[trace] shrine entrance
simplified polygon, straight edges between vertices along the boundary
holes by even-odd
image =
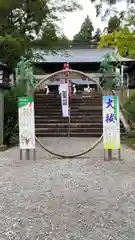
[[[83,78],[87,78],[90,81],[95,82],[93,83],[97,86],[97,90],[102,96],[103,94],[103,90],[99,83],[95,80],[94,79],[90,79],[90,77],[86,74],[85,73],[80,71],[67,68],[63,69],[65,70],[56,71],[58,72],[53,73],[39,81],[36,85],[35,87],[35,91],[39,91],[41,88],[41,86],[45,86],[43,87],[45,88],[47,84],[46,84],[48,80],[54,79],[58,74],[64,74],[65,76],[65,82],[68,82],[70,79],[70,74],[73,73],[80,74],[78,75],[85,77]],[[42,143],[41,139],[37,136],[36,137],[36,141],[40,146],[43,149],[47,152],[57,157],[68,158],[73,158],[81,156],[88,153],[96,147],[101,141],[103,137],[103,134],[101,134],[101,135],[95,142],[92,146],[87,149],[84,150],[76,153],[74,153],[70,155],[65,155],[52,151],[54,150],[49,149]],[[70,125],[70,121],[69,119],[69,123]],[[70,116],[69,117],[70,119]]]

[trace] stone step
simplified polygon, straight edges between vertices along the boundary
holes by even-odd
[[[60,118],[56,119],[40,117],[35,117],[35,123],[36,125],[47,126],[63,126],[63,125],[65,126],[69,124],[69,119],[67,118]],[[80,125],[102,125],[102,118],[97,119],[96,117],[93,121],[93,119],[86,119],[84,118],[78,119],[75,117],[76,118],[71,118],[70,120],[70,124],[77,126]],[[123,126],[121,122],[120,121],[120,125]]]
[[[58,128],[56,127],[61,128],[68,128],[68,123],[69,125],[68,121],[66,122],[62,122],[58,121],[54,123],[50,121],[49,122],[45,121],[43,122],[35,121],[35,127],[38,128],[55,128],[53,127]],[[92,128],[93,124],[92,122],[79,122],[81,123],[74,122],[70,122],[70,126],[72,127],[76,127],[76,125],[79,126],[83,127],[87,127],[91,126]],[[98,123],[100,122],[95,123],[95,125],[96,127],[101,126],[102,128],[102,122]]]
[[[61,128],[65,127],[63,128],[67,128],[69,127],[69,123],[67,122],[63,123],[65,122],[58,122],[60,121],[53,123],[52,122],[44,123],[35,122],[35,126],[38,128],[47,128],[45,127],[50,128],[48,127],[52,128],[57,127]],[[85,123],[81,122],[75,123],[74,122],[70,122],[70,127],[77,128],[78,126],[78,128],[82,127],[86,128],[86,127],[90,128],[88,127],[102,127],[102,121],[100,122],[83,122]],[[121,122],[120,121],[120,125],[123,126]]]
[[[72,94],[71,99],[76,100],[77,100],[77,101],[81,99],[84,100],[98,99],[102,99],[102,96],[89,96],[85,97],[81,96],[73,96]],[[50,96],[46,95],[42,96],[35,95],[34,98],[35,99],[45,99],[52,100],[57,99],[58,100],[59,99],[60,101],[61,97],[60,95]]]
[[[102,119],[102,111],[101,113],[99,112],[92,113],[90,112],[85,112],[81,113],[83,112],[77,111],[79,112],[71,112],[71,117],[74,116],[78,117],[79,116],[81,117],[83,113],[83,118],[84,117],[90,116],[94,118],[93,119],[97,117],[101,117]],[[48,117],[46,116],[54,118],[58,117],[62,117],[62,112],[52,112],[50,111],[49,113],[44,111],[43,112],[35,111],[35,115],[38,115],[46,117]]]
[[[81,119],[81,121],[84,120],[93,120],[91,121],[98,119],[96,120],[102,120],[102,116],[101,115],[97,115],[96,117],[98,118],[95,119],[95,115],[91,114],[92,115],[88,115],[84,116],[85,115],[72,116],[71,114],[70,119],[72,120],[76,120],[76,119],[80,121]],[[56,114],[56,118],[54,118],[55,116],[45,116],[38,114],[40,115],[35,115],[35,119],[39,119],[40,120],[45,119],[49,120],[47,119],[55,121],[56,120],[54,119],[59,120],[65,121],[69,119],[68,117],[64,117],[61,115],[57,115]]]
[[[70,132],[73,133],[78,132],[83,133],[87,132],[85,133],[94,133],[98,132],[98,133],[102,134],[102,126],[98,127],[100,128],[95,127],[95,128],[93,127],[89,128],[91,127],[87,128],[77,128],[79,127],[74,128],[70,128]],[[48,127],[44,128],[36,128],[36,132],[40,133],[44,133],[57,132],[61,133],[64,132],[68,132],[68,128],[61,127],[61,128],[56,127],[50,128],[51,127],[47,128]]]
[[[61,101],[57,102],[55,100],[50,102],[48,101],[42,101],[41,103],[39,102],[35,102],[35,106],[39,107],[42,106],[40,107],[47,106],[49,107],[50,106],[56,107],[61,106]],[[98,102],[94,101],[93,102],[91,101],[85,102],[81,101],[75,102],[71,101],[71,106],[86,105],[94,105],[94,106],[98,105],[102,106],[102,102]]]
[[[71,97],[71,102],[75,103],[84,102],[85,103],[89,102],[93,102],[102,103],[102,99],[97,99],[99,98],[95,99],[97,98],[85,99],[72,99]],[[45,98],[47,99],[43,98],[44,99],[40,98],[40,99],[35,98],[34,101],[36,103],[40,103],[44,102],[51,103],[51,102],[60,103],[61,101],[62,100],[57,98],[51,99],[49,99]]]
[[[74,111],[78,111],[78,110],[82,111],[86,111],[90,110],[90,111],[92,110],[94,112],[100,110],[102,111],[102,106],[100,106],[94,105],[96,106],[90,105],[79,105],[77,106],[71,106],[71,110]],[[58,111],[63,109],[61,108],[63,107],[59,106],[56,108],[53,106],[46,105],[48,106],[43,105],[45,106],[35,106],[35,110],[38,111],[42,111],[43,109],[48,111],[52,111],[52,110],[54,111]]]
[[[91,97],[84,98],[82,97],[77,98],[79,97],[71,97],[72,101],[78,102],[79,101],[85,101],[83,102],[88,101],[93,101],[91,100],[99,101],[100,100],[101,102],[102,98],[101,96],[98,97],[94,96],[93,96]],[[41,97],[36,96],[34,97],[35,101],[39,100],[38,101],[44,100],[45,101],[52,101],[56,100],[57,101],[61,101],[61,97],[60,96],[50,97],[45,96]]]
[[[86,111],[86,115],[87,113],[91,113],[91,115],[94,114],[92,115],[96,114],[96,116],[99,112],[101,115],[102,111],[102,108],[101,107],[97,107],[93,108],[95,107],[85,106],[79,106],[81,107],[71,108],[71,113],[79,113],[80,111],[80,114],[84,114]],[[52,107],[53,108],[48,108],[48,109],[44,107],[45,108],[35,108],[35,113],[46,113],[48,114],[53,113],[51,114],[55,113],[53,114],[57,113],[55,114],[59,113],[62,113],[62,109],[61,107],[56,109]]]
[[[96,94],[94,95],[90,94],[92,95],[87,95],[85,96],[81,94],[79,95],[73,95],[72,93],[72,97],[71,95],[72,99],[82,99],[80,98],[84,99],[97,98],[102,98],[102,95]],[[60,100],[61,96],[58,94],[51,95],[47,94],[49,95],[41,94],[36,94],[35,93],[34,98],[46,98],[50,99],[59,98]]]
[[[37,124],[41,123],[42,124],[46,124],[50,123],[51,125],[51,123],[58,124],[56,123],[61,124],[68,123],[69,121],[69,119],[67,118],[56,118],[58,119],[52,118],[35,118],[35,123]],[[71,117],[70,122],[76,124],[80,123],[81,125],[81,123],[90,124],[94,122],[95,123],[102,123],[102,119],[100,118],[101,119],[97,119],[97,118],[93,120],[94,119],[83,119],[83,118],[79,120],[76,118],[72,118]]]
[[[36,136],[39,137],[68,137],[68,133],[66,132],[59,133],[57,132],[43,133],[38,133],[36,130]],[[79,133],[72,133],[71,132],[70,137],[89,137],[89,138],[93,137],[97,137],[97,138],[101,136],[103,134],[99,133],[83,133],[77,132]]]
[[[74,96],[72,96],[71,105],[70,130],[70,137],[100,137],[103,131],[102,122],[102,99],[101,95],[95,93],[91,96],[83,96],[82,94]],[[50,94],[46,96],[45,94],[41,92],[35,96],[35,119],[36,135],[40,137],[67,137],[69,129],[69,118],[62,118],[61,100],[60,95],[56,94]],[[121,134],[123,134],[124,130],[123,126],[124,125],[120,124],[121,130]]]
[[[79,133],[84,132],[93,133],[97,132],[101,133],[103,132],[102,127],[102,125],[96,126],[87,126],[77,127],[70,125],[70,132],[72,133],[77,132],[81,132]],[[55,126],[51,127],[47,125],[46,127],[40,126],[41,127],[36,127],[36,131],[41,132],[39,133],[46,132],[61,132],[68,131],[69,127],[68,129],[68,125],[67,127],[62,126],[64,127],[60,126],[62,127]],[[120,130],[123,132],[123,129]]]
[[[85,98],[97,97],[101,97],[103,96],[99,93],[95,92],[96,93],[82,94],[84,93],[80,94],[74,94],[76,95],[72,94],[72,98],[82,98],[80,97]],[[59,93],[58,92],[53,94],[47,94],[47,95],[43,92],[36,92],[35,95],[35,97],[41,97],[52,98],[59,97],[60,98],[61,97]]]
[[[102,102],[102,99],[100,98],[89,98],[85,99],[81,98],[79,99],[75,99],[71,98],[71,101],[76,103],[81,102]],[[35,104],[37,102],[41,103],[42,102],[51,102],[49,103],[53,102],[57,102],[55,103],[61,102],[61,98],[49,98],[51,99],[47,98],[35,98]]]
[[[95,110],[95,109],[99,110],[97,109],[102,109],[102,105],[100,104],[72,104],[70,105],[71,109],[77,109],[75,108],[84,109],[88,109],[92,110],[91,109]],[[55,103],[55,105],[51,104],[47,104],[39,105],[35,104],[35,109],[62,109],[62,108],[61,104],[56,105]]]
[[[87,108],[89,109],[81,109],[77,108],[75,109],[71,109],[70,111],[71,115],[80,114],[78,115],[82,114],[80,115],[84,114],[85,116],[86,114],[95,116],[100,115],[102,115],[102,110],[99,109],[99,111],[95,109],[96,110],[91,109]],[[35,114],[38,115],[36,114],[40,115],[44,115],[44,114],[49,116],[49,115],[53,116],[51,115],[58,115],[58,114],[62,115],[62,110],[60,109],[35,109]]]
[[[92,126],[92,127],[95,126],[93,127],[100,126],[102,127],[102,122],[96,122],[98,123],[93,122],[89,123],[84,123],[80,122],[76,123],[70,122],[70,126],[73,127],[88,127],[88,128]],[[44,127],[48,126],[46,127],[61,127],[59,128],[63,127],[66,128],[64,127],[68,127],[69,123],[68,122],[64,123],[65,122],[61,123],[60,122],[54,123],[50,123],[50,121],[47,125],[44,123],[35,123],[37,127],[39,125],[43,127]]]
[[[85,96],[79,95],[81,96],[76,95],[72,95],[71,98],[73,99],[77,99],[75,100],[80,99],[85,99],[83,100],[88,99],[95,99],[93,98],[97,99],[101,99],[103,97],[100,95],[95,95]],[[51,95],[53,96],[49,95],[37,95],[37,93],[34,97],[36,100],[36,98],[39,99],[61,99],[61,96],[59,95]]]
[[[68,128],[69,126],[69,124],[67,123],[62,123],[56,122],[58,123],[47,123],[49,124],[41,123],[35,123],[35,126],[38,128],[47,128],[45,127],[50,128],[58,128],[56,127],[61,128]],[[102,129],[102,122],[98,123],[100,122],[95,123],[91,122],[92,123],[81,123],[83,122],[79,123],[74,123],[70,122],[70,128],[80,128],[80,127],[84,128],[88,128],[92,127],[96,128],[97,126],[97,128],[101,127]]]
[[[56,99],[52,100],[42,99],[40,100],[36,100],[33,102],[37,105],[41,105],[42,106],[44,104],[55,104],[56,105],[61,104],[61,100],[60,99],[58,100]],[[71,100],[71,104],[77,105],[78,104],[84,104],[88,103],[92,104],[96,103],[94,104],[102,104],[102,100],[99,100],[93,99],[86,101],[85,99],[85,101],[81,99],[77,101],[76,101],[72,99]]]

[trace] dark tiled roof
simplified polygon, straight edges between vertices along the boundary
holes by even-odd
[[[39,51],[38,52],[40,56],[41,54],[42,58],[40,61],[41,62],[51,62],[55,63],[73,62],[101,62],[102,57],[107,53],[110,52],[110,53],[113,52],[113,49],[106,49],[108,48],[102,49],[72,49],[68,48],[70,49],[61,50],[57,51],[57,54],[53,54],[52,52],[46,52],[41,50]]]
[[[41,56],[41,59],[38,60],[38,62],[59,63],[63,63],[67,62],[76,63],[82,62],[87,63],[100,63],[105,54],[110,53],[111,53],[115,50],[114,49],[108,48],[99,49],[97,48],[93,49],[87,48],[82,48],[78,49],[68,48],[69,49],[62,50],[58,50],[55,54],[51,52],[46,52],[42,50],[35,51]],[[123,58],[119,56],[120,61],[133,61],[133,60],[125,58]]]

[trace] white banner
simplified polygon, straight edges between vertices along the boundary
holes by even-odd
[[[112,149],[120,149],[120,126],[119,109],[119,100],[118,96],[103,96],[103,140],[104,148],[105,150]]]
[[[69,96],[68,87],[68,83],[62,83],[64,84],[60,84],[60,89],[61,99],[62,111],[63,117],[69,117]]]
[[[19,133],[20,149],[35,149],[35,133],[34,108],[34,102],[33,97],[19,97],[18,100],[18,104],[19,122]]]

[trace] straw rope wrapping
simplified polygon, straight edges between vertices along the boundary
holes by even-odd
[[[70,158],[70,159],[72,158],[79,157],[88,153],[94,149],[101,141],[103,138],[103,134],[92,146],[85,150],[84,151],[69,155],[60,154],[53,151],[45,147],[43,143],[42,143],[38,137],[35,137],[36,141],[40,146],[43,149],[47,152],[57,157],[64,158]],[[95,83],[98,87],[99,90],[102,95],[103,95],[103,90],[100,84],[95,80],[91,78],[86,74],[80,71],[71,69],[68,69],[68,72],[71,73],[77,73],[89,79]],[[42,83],[47,81],[48,79],[53,77],[61,73],[65,73],[65,70],[62,70],[55,72],[44,78],[39,82],[36,84],[35,89],[35,90],[38,89],[38,88]]]

